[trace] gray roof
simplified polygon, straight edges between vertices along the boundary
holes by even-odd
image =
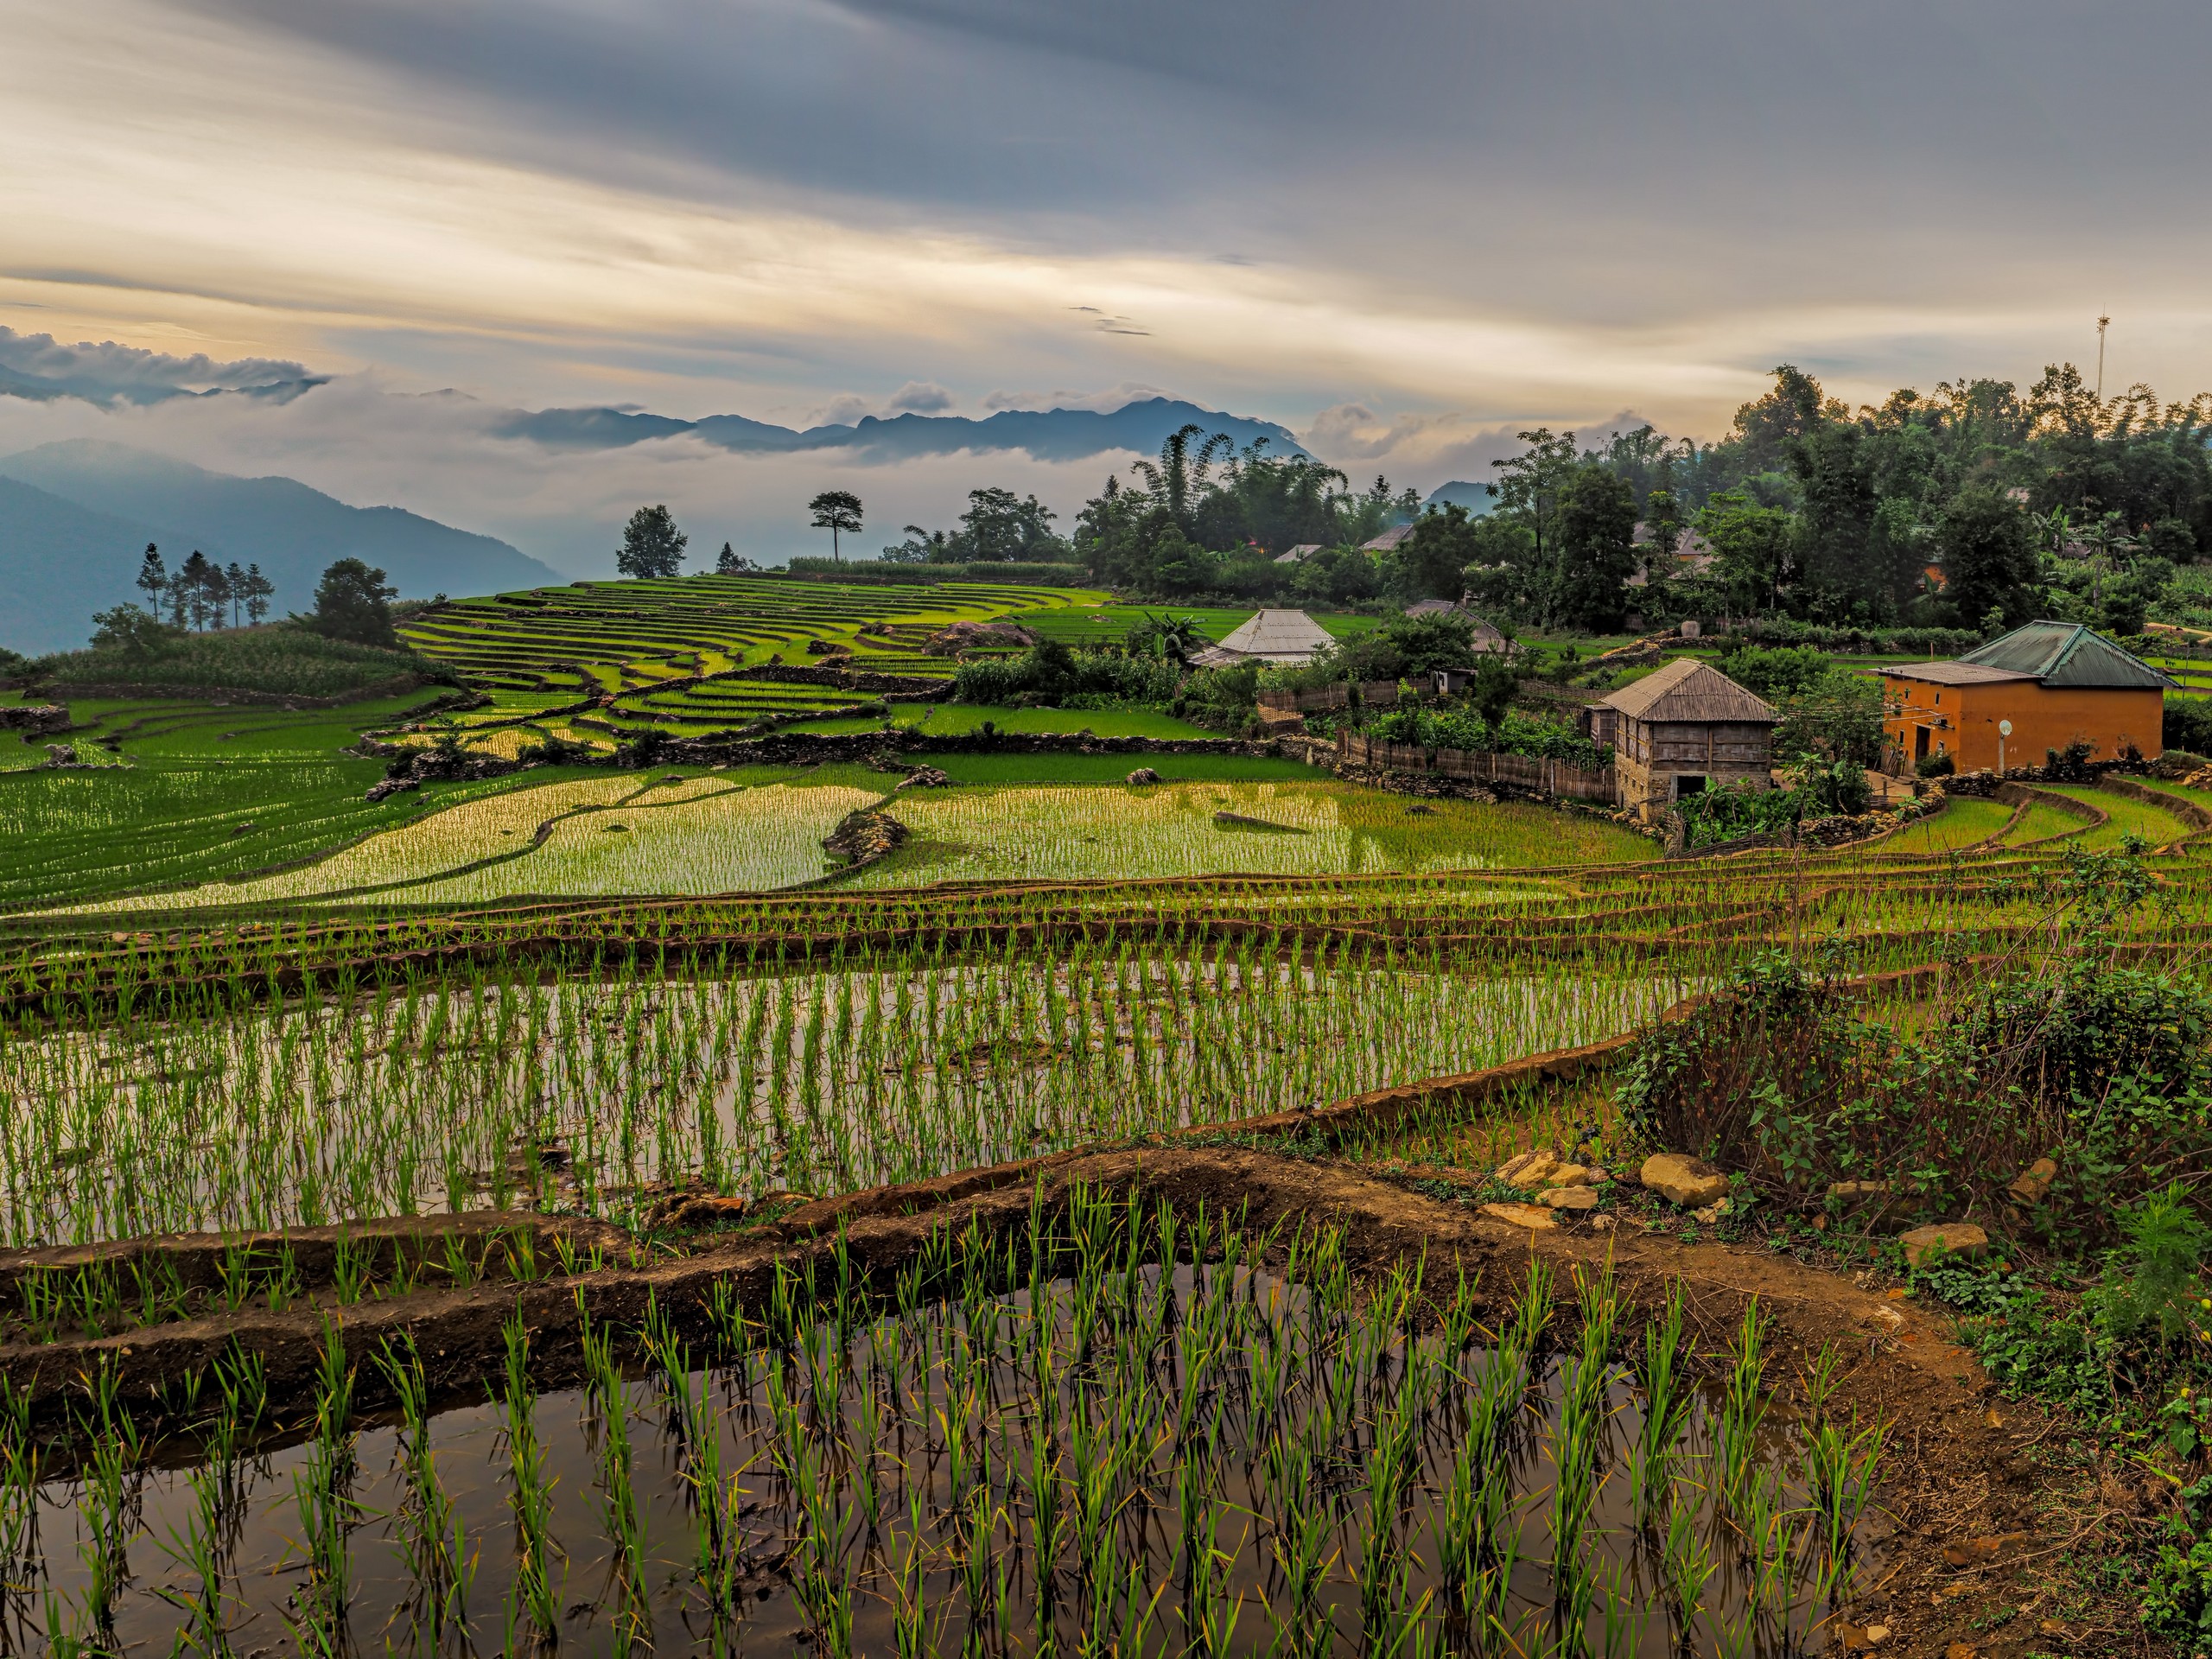
[[[1376,551],[1392,551],[1413,534],[1418,525],[1410,522],[1385,530],[1382,534],[1361,545],[1361,550]]]
[[[2046,686],[2104,689],[2166,689],[2175,684],[2170,678],[2083,625],[2037,620],[1957,659],[1962,664],[1990,667],[2034,677]]]
[[[1968,661],[1948,661],[1878,665],[1874,671],[1880,675],[1946,685],[1965,685],[2037,679],[2037,675]]]
[[[1299,563],[1322,550],[1322,544],[1309,543],[1294,546],[1276,556],[1274,562],[1280,563]]]
[[[1692,658],[1680,658],[1603,699],[1603,704],[1629,717],[1645,721],[1775,723],[1781,718],[1775,709],[1707,664]]]
[[[1332,637],[1301,610],[1262,609],[1219,642],[1219,650],[1281,664],[1303,664],[1335,644]]]

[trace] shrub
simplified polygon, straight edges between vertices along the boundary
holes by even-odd
[[[1955,764],[1953,757],[1947,752],[1923,756],[1915,763],[1916,776],[1924,779],[1929,779],[1954,775],[1955,772]]]
[[[456,683],[453,672],[410,651],[388,649],[327,638],[302,628],[279,624],[257,628],[173,635],[132,649],[102,646],[44,658],[35,664],[37,677],[63,693],[79,685],[246,690],[279,696],[340,697],[371,691],[409,677],[419,682]]]
[[[1048,639],[1017,656],[980,658],[960,664],[954,677],[953,701],[974,704],[1014,704],[1022,702],[1058,702],[1071,697],[1111,700],[1112,703],[1161,706],[1176,697],[1182,674],[1175,664],[1156,658],[1097,650],[1072,651],[1061,642]],[[1096,701],[1079,706],[1098,707]]]
[[[2197,753],[2212,753],[2212,699],[2169,696],[2164,704],[2162,746],[2169,749],[2180,749]]]

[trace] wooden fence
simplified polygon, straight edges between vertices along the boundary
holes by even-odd
[[[1305,690],[1262,690],[1256,696],[1260,707],[1280,710],[1302,713],[1309,710],[1341,709],[1350,707],[1350,687],[1346,683],[1338,682],[1318,689]]]
[[[1503,783],[1533,791],[1607,804],[1616,800],[1613,767],[1581,768],[1562,761],[1499,753],[1441,748],[1431,750],[1420,745],[1382,741],[1347,731],[1338,732],[1338,754],[1340,763],[1401,771],[1433,771],[1465,781]]]

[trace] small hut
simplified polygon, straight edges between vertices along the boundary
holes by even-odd
[[[1333,639],[1302,610],[1262,609],[1217,644],[1192,657],[1192,664],[1204,667],[1228,666],[1253,659],[1270,667],[1304,666],[1334,644]]]
[[[1682,797],[1713,787],[1746,784],[1763,789],[1771,787],[1772,730],[1780,719],[1777,710],[1706,663],[1687,658],[1675,659],[1589,708],[1592,741],[1614,746],[1617,803],[1649,819]]]

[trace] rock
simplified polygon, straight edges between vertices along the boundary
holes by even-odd
[[[1988,1239],[1984,1229],[1969,1223],[1943,1223],[1916,1229],[1899,1236],[1910,1267],[1917,1269],[1946,1253],[1968,1261],[1978,1260],[1986,1253]]]
[[[1539,1231],[1556,1229],[1557,1222],[1550,1211],[1535,1205],[1515,1203],[1491,1203],[1481,1205],[1481,1213],[1519,1227]]]
[[[1616,1224],[1616,1219],[1609,1215],[1598,1215],[1592,1217],[1592,1225],[1594,1230],[1604,1231],[1612,1230]]]
[[[1528,1189],[1554,1185],[1551,1173],[1561,1166],[1556,1156],[1548,1149],[1537,1148],[1510,1159],[1495,1172],[1497,1179],[1510,1185]]]
[[[1955,1568],[1962,1568],[1989,1564],[2027,1540],[2029,1535],[2024,1530],[2004,1535],[1972,1538],[1955,1541],[1943,1547],[1942,1556],[1946,1564]]]
[[[1594,1209],[1599,1202],[1599,1196],[1593,1188],[1587,1185],[1575,1185],[1553,1187],[1539,1192],[1536,1197],[1537,1203],[1554,1211],[1584,1211]]]
[[[2039,1159],[2008,1185],[2007,1192],[2023,1204],[2038,1204],[2046,1197],[2056,1178],[2058,1167],[2056,1160],[2047,1156]]]
[[[1729,1181],[1725,1173],[1701,1160],[1684,1154],[1659,1154],[1645,1160],[1639,1172],[1640,1183],[1681,1206],[1692,1209],[1711,1205],[1727,1194]]]
[[[1160,776],[1155,769],[1147,766],[1136,768],[1127,775],[1125,782],[1132,785],[1156,784],[1161,781]]]
[[[1603,1173],[1588,1166],[1567,1162],[1554,1168],[1547,1179],[1546,1185],[1555,1187],[1586,1187],[1594,1185]]]
[[[1732,1206],[1730,1199],[1725,1197],[1710,1205],[1693,1211],[1694,1218],[1703,1224],[1710,1224],[1716,1223],[1724,1216],[1730,1212]]]
[[[1945,1650],[1945,1659],[1977,1659],[1977,1650],[1968,1643],[1955,1642],[1948,1645]]]
[[[1847,1652],[1862,1652],[1879,1645],[1887,1639],[1891,1632],[1886,1625],[1878,1624],[1863,1626],[1839,1619],[1834,1627],[1841,1645]]]
[[[1886,1198],[1891,1190],[1890,1183],[1884,1181],[1845,1180],[1833,1183],[1827,1187],[1826,1196],[1829,1200],[1848,1202],[1873,1198]]]

